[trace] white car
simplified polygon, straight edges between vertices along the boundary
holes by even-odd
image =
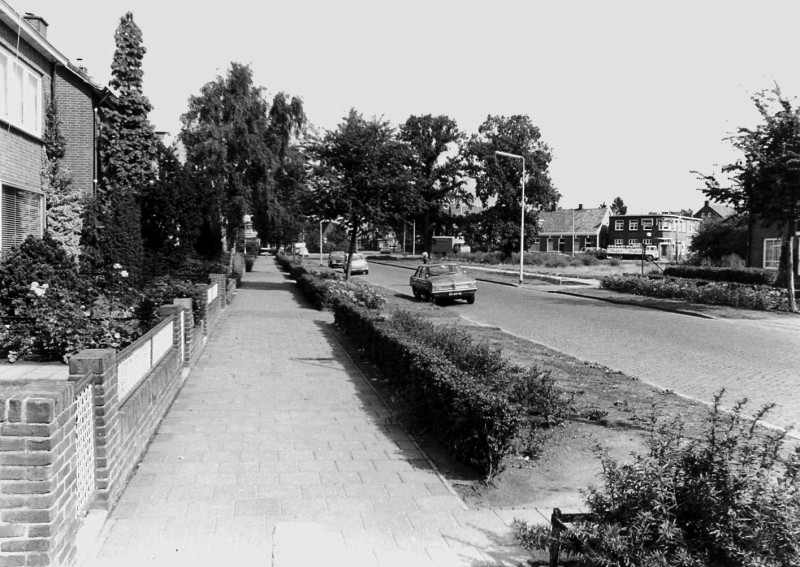
[[[294,246],[294,254],[303,258],[307,258],[310,255],[305,244],[306,243],[295,243]]]
[[[350,263],[350,273],[353,274],[359,273],[368,274],[369,272],[369,267],[365,257],[361,254],[355,253],[357,254],[353,254]],[[343,269],[346,271],[347,267],[346,263]]]

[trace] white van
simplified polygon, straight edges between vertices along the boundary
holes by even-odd
[[[306,247],[306,243],[296,243],[293,245],[294,249],[294,255],[300,256],[304,258],[309,257],[309,253]]]

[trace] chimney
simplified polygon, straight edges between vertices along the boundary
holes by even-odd
[[[709,207],[709,202],[707,199],[705,202],[705,206],[704,204],[705,207]]]
[[[24,19],[32,26],[34,30],[38,32],[43,38],[47,38],[47,33],[48,23],[41,17],[36,15],[29,12],[24,13]]]
[[[578,205],[578,210],[582,210],[583,209],[583,205],[581,204]]]

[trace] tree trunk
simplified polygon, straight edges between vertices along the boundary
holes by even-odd
[[[357,240],[358,228],[359,222],[358,224],[357,219],[353,219],[352,226],[351,235],[348,254],[347,259],[345,273],[345,281],[350,279],[352,255],[355,253]]]
[[[795,230],[796,224],[794,220],[788,223],[787,235],[788,245],[786,249],[787,253],[787,259],[786,264],[787,268],[786,283],[788,293],[789,311],[794,312],[798,312],[795,293],[795,279],[794,274],[795,270],[794,263],[794,246]]]
[[[426,252],[430,255],[431,249],[431,220],[430,209],[429,207],[425,209],[425,213],[423,221],[423,232],[424,236],[423,251]]]

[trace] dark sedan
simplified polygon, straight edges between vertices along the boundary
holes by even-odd
[[[416,298],[436,301],[461,298],[466,300],[470,304],[474,303],[477,289],[477,283],[475,279],[468,276],[460,266],[455,264],[432,264],[428,265],[420,265],[410,280],[413,294]]]

